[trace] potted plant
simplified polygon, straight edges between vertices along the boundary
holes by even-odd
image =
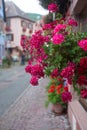
[[[50,102],[52,105],[53,103],[52,107],[52,111],[58,114],[61,114],[66,111],[67,113],[67,106],[69,101],[71,101],[72,97],[71,92],[69,92],[67,84],[64,83],[64,79],[62,77],[58,76],[57,78],[51,78],[51,79],[47,87],[47,94],[48,100],[46,102],[46,106],[48,106]]]

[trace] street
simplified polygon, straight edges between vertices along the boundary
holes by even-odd
[[[37,86],[29,86],[16,101],[1,117],[0,120],[0,130],[71,130],[70,125],[68,120],[68,116],[65,114],[59,115],[61,116],[56,116],[51,110],[51,103],[48,108],[45,107],[46,95],[46,85],[48,84],[49,80],[48,78],[43,78],[45,79],[41,79],[39,85]]]
[[[6,110],[10,107],[10,105],[14,103],[17,99],[25,90],[29,85],[29,76],[30,75],[26,74],[25,70],[25,66],[20,66],[18,65],[16,66],[17,65],[10,67],[12,68],[4,69],[0,69],[0,116],[2,116]]]

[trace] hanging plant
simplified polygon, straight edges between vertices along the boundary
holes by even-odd
[[[24,32],[26,32],[26,28],[24,26],[22,30]]]
[[[29,33],[31,34],[33,32],[30,28]]]
[[[5,31],[10,32],[11,30],[9,26],[6,26],[5,29]]]

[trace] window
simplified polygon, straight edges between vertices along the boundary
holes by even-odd
[[[10,27],[11,24],[10,19],[7,19],[6,24],[6,26]]]
[[[33,27],[33,26],[30,22],[28,25],[29,30],[30,29],[34,28]]]
[[[21,21],[21,26],[23,27],[27,27],[27,23],[25,21]]]
[[[6,37],[7,41],[13,41],[13,34],[6,34]]]

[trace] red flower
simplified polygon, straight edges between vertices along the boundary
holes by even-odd
[[[57,80],[60,82],[64,81],[63,80],[60,76]]]
[[[51,93],[55,91],[55,86],[53,85],[51,85],[49,91],[48,89],[48,93]]]
[[[56,87],[57,94],[60,94],[61,90],[61,88],[64,86],[61,84],[57,86]]]
[[[64,88],[65,91],[68,91],[68,87],[66,85]]]

